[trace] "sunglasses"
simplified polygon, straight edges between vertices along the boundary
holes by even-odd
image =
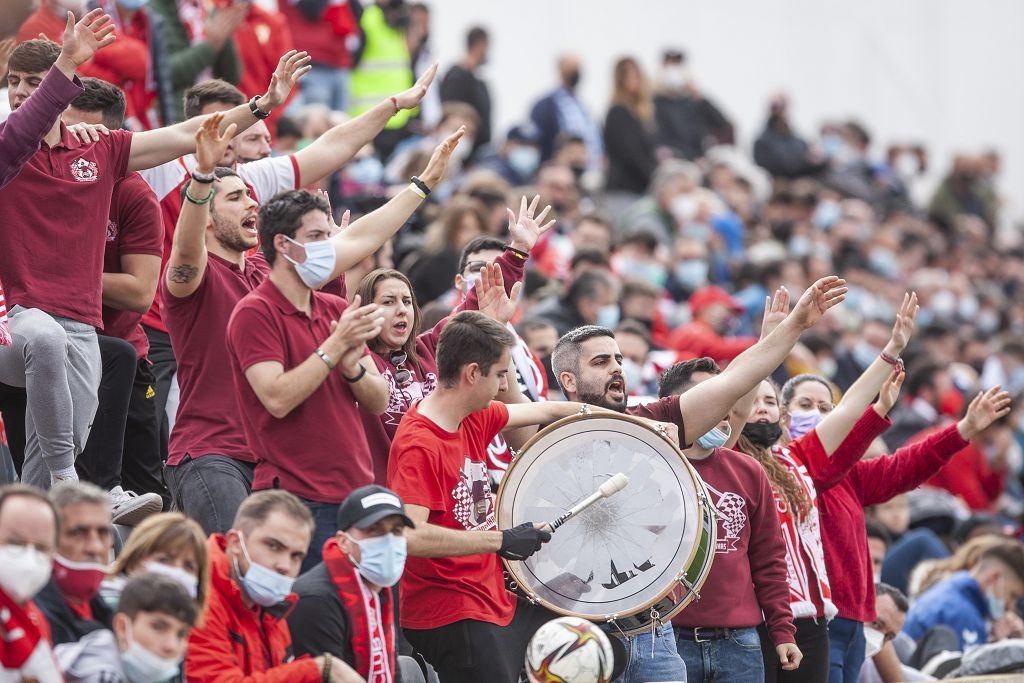
[[[411,371],[404,367],[408,359],[407,354],[403,351],[400,351],[391,353],[389,360],[396,369],[394,376],[395,381],[398,388],[403,389],[412,384],[413,378]]]

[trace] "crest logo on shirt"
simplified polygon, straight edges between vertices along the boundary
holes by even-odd
[[[732,552],[738,550],[736,546],[747,523],[746,502],[742,496],[733,492],[721,493],[708,484],[707,488],[712,495],[714,507],[718,513],[719,530],[715,554]]]
[[[90,161],[80,157],[70,163],[70,167],[71,173],[75,180],[79,182],[94,182],[99,179],[97,163]]]
[[[113,242],[117,239],[118,233],[118,224],[113,221],[108,221],[106,233],[106,242]]]
[[[493,499],[485,463],[471,460],[467,455],[459,475],[459,481],[451,493],[455,503],[452,512],[456,520],[468,530],[487,530],[495,528]]]

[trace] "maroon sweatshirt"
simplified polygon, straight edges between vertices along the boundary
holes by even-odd
[[[371,355],[378,369],[389,385],[389,402],[385,412],[378,416],[360,410],[360,415],[373,461],[375,482],[384,486],[387,480],[387,463],[393,437],[405,413],[414,402],[429,395],[437,386],[436,349],[441,332],[447,322],[447,317],[436,324],[433,328],[422,333],[416,338],[416,352],[420,369],[408,359],[403,367],[411,372],[413,377],[412,383],[403,388],[398,387],[394,379],[397,368],[390,362],[390,354],[382,354],[371,351]],[[513,285],[523,279],[526,261],[510,252],[505,252],[494,261],[501,269],[506,293],[510,293]],[[475,287],[468,294],[465,300],[453,313],[463,310],[478,310],[477,293]]]
[[[858,462],[846,477],[836,480],[815,480],[822,526],[821,533],[827,571],[839,617],[866,623],[876,620],[875,596],[872,564],[868,550],[863,507],[884,502],[899,494],[916,488],[941,469],[953,455],[967,445],[953,424],[920,442],[899,448],[892,454]],[[850,449],[863,454],[874,439],[885,431],[892,423],[869,407],[833,455],[833,460],[846,458],[845,450]]]
[[[673,625],[692,628],[705,627],[753,628],[764,621],[775,645],[795,642],[795,629],[789,602],[790,596],[786,560],[786,549],[770,483],[760,464],[752,458],[732,450],[720,448],[703,460],[689,460],[707,486],[713,503],[719,512],[717,545],[710,573],[700,592],[702,596],[673,619]]]

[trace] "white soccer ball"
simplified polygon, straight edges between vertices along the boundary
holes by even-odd
[[[578,617],[561,617],[544,624],[533,636],[527,648],[525,665],[529,681],[533,683],[610,683],[614,663],[611,645],[605,633],[593,623]]]

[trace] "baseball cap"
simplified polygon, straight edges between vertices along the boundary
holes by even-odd
[[[399,515],[407,526],[414,529],[415,525],[405,513],[402,500],[396,493],[385,487],[377,485],[368,485],[355,490],[344,500],[339,508],[337,519],[338,529],[345,530],[353,527],[363,529],[390,515]]]
[[[512,141],[537,145],[540,141],[540,130],[531,122],[518,125],[511,128],[506,136],[508,141]]]
[[[712,285],[708,285],[695,291],[691,296],[688,302],[691,310],[694,314],[698,313],[708,306],[718,303],[723,304],[736,312],[741,312],[745,309],[742,304],[720,287]]]

